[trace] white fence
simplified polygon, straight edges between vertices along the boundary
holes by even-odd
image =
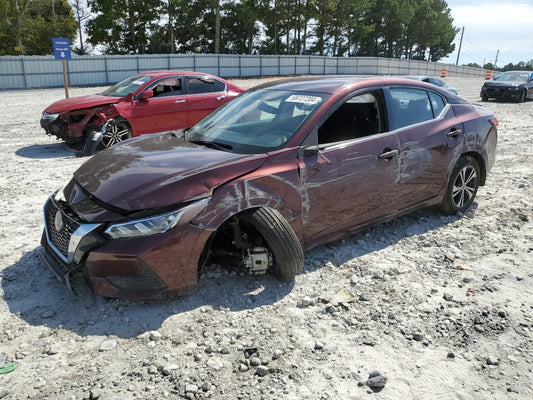
[[[475,68],[412,60],[406,60],[371,57],[361,57],[339,58],[312,56],[280,56],[192,54],[150,55],[74,56],[68,63],[68,78],[71,86],[85,86],[108,85],[115,83],[128,76],[138,72],[154,70],[191,70],[209,73],[223,77],[248,77],[302,75],[355,74],[372,75],[440,75],[443,68],[447,68],[447,76],[468,76],[483,77],[486,71]],[[63,79],[61,62],[57,61],[51,56],[0,56],[0,90],[62,87]]]

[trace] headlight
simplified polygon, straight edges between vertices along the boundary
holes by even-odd
[[[59,117],[60,113],[51,113],[43,112],[42,117],[42,119],[46,121],[51,123],[53,122]]]
[[[178,210],[156,216],[125,222],[126,223],[113,224],[106,229],[105,233],[113,238],[127,238],[148,236],[166,232],[179,224],[183,224],[188,222],[202,211],[208,203],[210,199],[206,198],[190,204]]]
[[[66,197],[65,199],[63,188],[61,188],[57,190],[52,194],[53,199],[57,202],[63,201],[61,202],[66,202]]]

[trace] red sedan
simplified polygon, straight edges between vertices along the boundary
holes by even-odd
[[[42,114],[41,125],[49,135],[54,135],[70,144],[84,143],[90,132],[100,128],[106,120],[113,119],[114,123],[110,125],[101,142],[101,147],[109,147],[123,140],[143,134],[186,128],[193,125],[208,114],[245,90],[218,77],[206,73],[183,71],[154,71],[140,73],[123,80],[99,94],[75,97],[58,101],[47,107]]]

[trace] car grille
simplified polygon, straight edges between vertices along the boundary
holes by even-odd
[[[66,214],[64,210],[59,207],[51,198],[45,205],[45,220],[49,241],[65,258],[68,258],[68,252],[70,239],[73,233],[81,224]],[[62,226],[59,231],[56,228],[55,220],[58,212],[60,212],[63,221]]]

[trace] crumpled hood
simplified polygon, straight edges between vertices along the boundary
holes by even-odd
[[[58,101],[48,106],[44,111],[50,113],[58,113],[94,107],[102,105],[110,104],[119,102],[120,97],[114,97],[99,95],[87,95],[83,96],[79,96]]]
[[[131,211],[165,207],[207,196],[216,187],[232,179],[252,171],[260,166],[266,158],[266,154],[243,155],[221,151],[190,143],[178,138],[170,133],[147,135],[126,141],[94,156],[80,167],[74,174],[75,181],[97,199],[122,210]]]

